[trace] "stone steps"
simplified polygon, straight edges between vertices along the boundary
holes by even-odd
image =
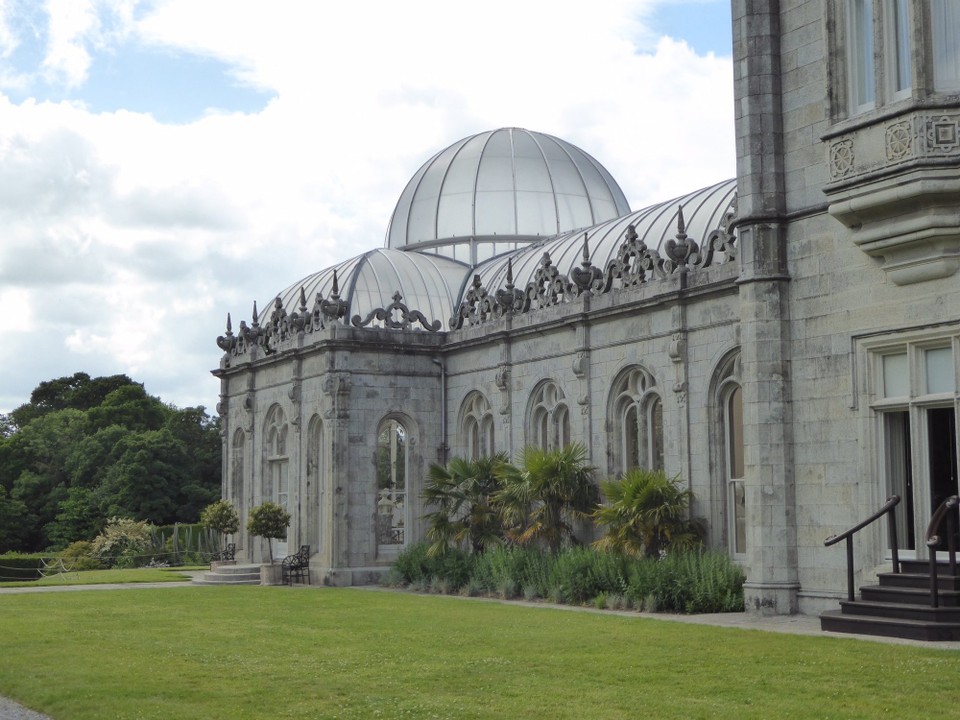
[[[192,583],[198,585],[261,585],[260,565],[254,564],[239,564],[228,562],[212,563],[212,570],[199,577],[194,577]]]

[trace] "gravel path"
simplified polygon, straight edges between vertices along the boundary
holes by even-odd
[[[52,720],[47,716],[28,709],[6,698],[0,697],[0,720]]]

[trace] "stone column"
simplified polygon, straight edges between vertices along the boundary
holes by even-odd
[[[780,4],[778,0],[733,0],[734,67],[738,180],[738,234],[742,267],[740,285],[743,395],[748,573],[745,594],[747,610],[764,614],[788,614],[797,612],[798,583],[790,367],[789,275],[786,264],[782,110],[780,79]]]

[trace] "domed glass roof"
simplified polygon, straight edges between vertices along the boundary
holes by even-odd
[[[401,194],[387,230],[386,247],[397,249],[417,249],[456,258],[471,264],[537,240],[616,218],[629,212],[629,206],[619,186],[606,169],[584,151],[554,136],[516,128],[506,128],[478,134],[461,140],[435,155],[418,170]]]
[[[562,273],[567,274],[582,261],[583,235],[588,234],[592,265],[603,269],[615,257],[630,225],[649,248],[661,251],[665,243],[676,236],[678,210],[682,205],[687,234],[700,243],[714,230],[726,226],[736,195],[736,180],[728,180],[668,201],[587,228],[552,236],[474,266],[433,254],[415,251],[400,251],[388,248],[375,249],[313,274],[289,286],[277,296],[288,314],[299,309],[301,287],[310,308],[317,293],[328,299],[333,291],[333,275],[337,273],[340,298],[348,303],[347,324],[354,315],[365,319],[375,310],[388,307],[398,292],[409,310],[418,310],[430,321],[440,321],[443,330],[450,329],[449,320],[459,306],[476,273],[485,287],[491,290],[506,286],[508,259],[512,262],[515,286],[522,289],[533,279],[545,251],[549,253],[553,264]],[[272,300],[263,306],[267,318],[273,304]]]

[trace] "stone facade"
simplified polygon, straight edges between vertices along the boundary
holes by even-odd
[[[960,193],[960,91],[933,60],[937,4],[867,2],[879,43],[894,22],[907,24],[908,87],[892,90],[885,53],[871,53],[874,104],[853,103],[855,35],[851,14],[862,2],[732,0],[738,161],[735,205],[718,201],[713,219],[688,237],[682,212],[669,211],[670,232],[653,239],[653,222],[638,237],[634,222],[579,230],[588,237],[541,241],[529,252],[520,238],[510,264],[467,266],[447,318],[420,314],[409,288],[382,288],[379,307],[360,311],[357,291],[341,299],[337,280],[314,300],[279,301],[269,320],[220,337],[225,495],[242,510],[280,495],[294,516],[287,545],[311,544],[313,576],[331,584],[371,583],[401,547],[424,536],[419,490],[430,462],[495,450],[515,454],[528,444],[583,443],[602,475],[615,475],[632,461],[657,465],[687,481],[697,497],[694,512],[709,519],[709,544],[728,550],[747,572],[747,608],[760,613],[814,612],[834,606],[845,590],[845,553],[822,542],[871,514],[894,492],[905,496],[899,512],[901,554],[924,556],[923,535],[934,501],[957,489],[957,379],[960,366]],[[868,581],[889,554],[885,528],[877,524],[856,536],[857,581]],[[383,489],[386,456],[394,469],[402,455],[403,497]],[[247,559],[259,559],[263,549],[240,533]],[[623,432],[628,412],[639,429],[639,439]],[[523,257],[532,269],[512,285]]]

